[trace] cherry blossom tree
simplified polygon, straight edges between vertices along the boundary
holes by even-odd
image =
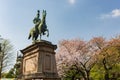
[[[90,80],[90,71],[93,67],[95,64],[97,60],[97,55],[100,50],[98,46],[97,45],[99,43],[100,43],[100,44],[104,42],[105,41],[101,41],[104,40],[104,39],[100,37],[100,38],[95,38],[87,42],[87,41],[82,40],[78,39],[70,40],[62,40],[59,44],[59,50],[57,52],[56,59],[57,57],[57,62],[58,72],[60,76],[64,77],[66,71],[71,70],[69,69],[73,69],[77,71],[77,74],[81,74],[84,79],[86,80]],[[96,45],[96,41],[97,41],[97,43]],[[95,40],[98,39],[99,39],[99,40]]]

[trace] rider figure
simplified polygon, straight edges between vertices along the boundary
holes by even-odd
[[[39,13],[40,11],[38,9],[36,17],[33,19],[33,23],[35,24],[35,27],[39,27],[38,26],[41,21],[39,17],[40,14]]]

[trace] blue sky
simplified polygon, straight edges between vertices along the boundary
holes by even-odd
[[[32,21],[33,19],[36,15],[37,10],[39,10],[42,12],[43,9],[47,10],[47,14],[46,19],[49,31],[50,31],[50,35],[49,38],[46,38],[46,36],[43,36],[42,38],[50,41],[55,44],[57,44],[60,40],[65,39],[81,38],[85,40],[88,40],[96,36],[102,36],[107,38],[108,39],[117,35],[120,34],[120,0],[0,0],[0,35],[4,38],[5,38],[9,39],[14,46],[15,50],[20,50],[24,48],[28,45],[30,45],[32,41],[27,39],[28,37],[29,31],[34,25]]]

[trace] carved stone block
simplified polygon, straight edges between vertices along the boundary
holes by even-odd
[[[42,41],[35,43],[29,46],[22,50],[21,51],[23,54],[23,61],[22,65],[23,63],[22,67],[23,71],[22,69],[22,79],[27,80],[34,80],[32,79],[37,80],[60,80],[60,78],[58,76],[56,65],[55,54],[55,50],[57,47],[58,46],[54,45],[51,43],[47,41]]]

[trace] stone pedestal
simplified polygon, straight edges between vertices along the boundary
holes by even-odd
[[[58,77],[56,65],[55,54],[55,50],[57,47],[58,46],[54,45],[51,43],[47,41],[42,41],[35,43],[29,46],[22,50],[21,51],[23,54],[22,72],[22,79],[25,80],[60,80],[60,78]]]

